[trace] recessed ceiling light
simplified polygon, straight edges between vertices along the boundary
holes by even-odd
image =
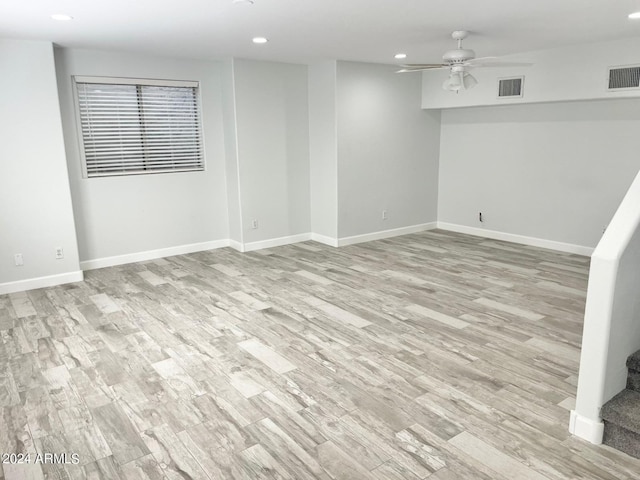
[[[631,19],[640,19],[640,11],[638,11],[633,13],[632,13],[628,15],[628,18]]]
[[[251,40],[256,44],[264,44],[268,42],[268,39],[264,37],[255,37]]]
[[[60,21],[69,21],[73,19],[73,17],[69,15],[65,14],[55,14],[51,15],[51,17],[52,19]]]
[[[254,4],[254,0],[233,0],[233,3],[236,4]]]
[[[404,53],[399,53],[395,55],[395,59],[404,59],[408,56]]]

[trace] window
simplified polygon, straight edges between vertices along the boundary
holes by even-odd
[[[86,177],[194,171],[204,170],[204,159],[201,136],[198,82],[189,82],[142,80],[101,77],[76,77],[74,79],[78,117],[78,127]]]

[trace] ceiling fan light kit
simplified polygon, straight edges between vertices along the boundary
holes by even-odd
[[[463,69],[465,68],[459,65],[452,67],[449,77],[443,82],[443,89],[450,91],[458,92],[461,90],[467,90],[477,85],[477,79]]]
[[[458,92],[462,87],[462,80],[459,74],[452,73],[443,83],[443,89]]]
[[[472,88],[477,85],[478,82],[477,79],[468,73],[452,73],[445,81],[443,84],[443,89],[450,91],[460,92],[460,90],[467,90]]]
[[[465,73],[463,77],[463,82],[465,89],[469,89],[472,88],[478,84],[478,82],[476,78],[469,73]]]

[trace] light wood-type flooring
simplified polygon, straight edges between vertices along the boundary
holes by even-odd
[[[3,463],[0,478],[213,479],[431,479],[435,480],[598,479],[640,479],[640,462],[607,447],[591,445],[569,435],[566,427],[575,396],[589,258],[446,232],[433,231],[336,249],[311,242],[244,254],[223,249],[86,272],[86,282],[0,296],[0,453],[31,454],[31,464]],[[42,463],[45,454],[67,454],[67,463]]]

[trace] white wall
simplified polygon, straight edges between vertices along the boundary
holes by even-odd
[[[330,239],[329,243],[336,240],[338,236],[337,230],[338,226],[337,214],[338,210],[337,147],[336,86],[336,61],[326,61],[312,64],[308,69],[309,102],[310,162],[311,229],[314,234]]]
[[[244,244],[310,233],[309,133],[307,97],[307,66],[300,65],[242,60],[234,60],[235,95],[241,207]],[[258,220],[258,229],[251,228],[253,219]]]
[[[446,110],[442,114],[438,221],[446,223],[525,236],[591,248],[595,246],[640,167],[640,135],[640,99],[526,105]],[[479,224],[477,212],[482,212],[485,222]]]
[[[479,82],[475,88],[458,93],[442,90],[442,84],[448,75],[448,70],[437,70],[423,73],[423,108],[433,109],[471,106],[542,102],[640,97],[640,89],[611,92],[607,91],[608,83],[608,68],[613,66],[632,65],[640,64],[640,38],[626,38],[621,40],[552,49],[502,57],[503,61],[528,62],[533,64],[527,67],[493,68],[475,68],[471,72]],[[497,99],[498,78],[525,75],[523,98]],[[473,36],[465,41],[466,48],[473,48]],[[476,52],[478,56],[491,55],[491,52]]]
[[[420,108],[421,85],[419,75],[395,75],[396,66],[346,62],[337,62],[338,187],[338,233],[341,238],[424,224],[436,220],[437,205],[438,157],[440,138],[440,114],[436,111],[425,111]],[[382,210],[388,210],[388,220],[382,220]]]
[[[41,277],[57,276],[48,280],[52,284],[81,279],[70,194],[56,85],[53,49],[51,42],[0,40],[0,126],[0,294],[45,285],[49,282]],[[15,253],[23,253],[24,266],[16,267],[13,258]],[[63,247],[65,258],[60,260],[55,259],[56,247]]]
[[[81,261],[88,261],[208,242],[228,238],[227,198],[225,180],[225,159],[222,102],[222,65],[218,63],[187,61],[138,55],[74,49],[55,49],[62,114]],[[78,75],[193,80],[200,81],[206,172],[199,172],[112,177],[84,179],[82,174],[71,81],[71,75]]]
[[[615,214],[610,225],[592,255],[586,306],[578,386],[575,410],[571,412],[570,432],[594,443],[602,443],[603,426],[600,417],[600,409],[611,398],[625,388],[627,373],[626,358],[640,348],[640,286],[638,282],[638,267],[640,263],[640,174],[638,174]]]

